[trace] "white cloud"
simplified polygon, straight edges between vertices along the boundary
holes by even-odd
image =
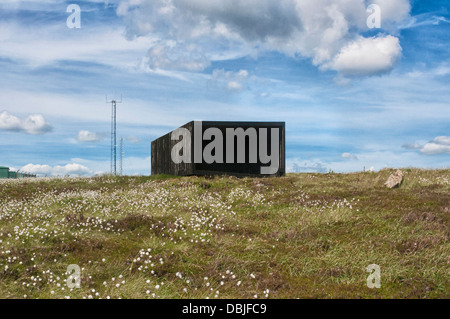
[[[436,67],[432,68],[418,70],[416,69],[411,71],[406,74],[409,77],[413,79],[422,80],[427,80],[438,77],[448,76],[450,73],[450,64],[447,62],[443,62]]]
[[[411,9],[411,5],[409,0],[370,0],[365,2],[369,4],[373,3],[379,5],[381,9],[382,27],[387,30],[395,30],[399,28],[402,24],[410,18],[409,13]]]
[[[445,153],[450,154],[450,146],[448,145],[444,145],[432,142],[431,142],[424,145],[421,150],[422,153],[428,155],[432,155],[443,154]]]
[[[237,72],[230,71],[226,71],[223,69],[215,69],[212,74],[211,83],[212,85],[221,89],[225,89],[231,92],[239,92],[243,90],[247,85],[247,81],[249,75],[247,70],[241,70]]]
[[[438,136],[431,141],[424,144],[418,143],[410,143],[402,145],[403,148],[410,150],[420,150],[420,153],[427,155],[450,154],[450,136]]]
[[[0,115],[0,129],[9,131],[22,132],[34,135],[38,135],[46,133],[51,131],[52,129],[51,125],[47,122],[43,116],[39,114],[31,115],[22,120],[4,110]]]
[[[135,69],[139,61],[154,41],[149,37],[142,37],[133,41],[129,41],[124,37],[122,28],[115,26],[98,26],[92,27],[84,26],[76,31],[68,32],[69,29],[65,28],[65,21],[54,24],[50,22],[31,29],[28,25],[22,25],[18,22],[0,21],[0,40],[2,44],[0,48],[0,56],[27,65],[34,67],[45,65],[50,65],[59,61],[82,61],[102,64],[130,70]]]
[[[242,89],[242,85],[239,83],[235,81],[229,81],[227,85],[227,89],[231,91],[241,91]]]
[[[48,165],[30,164],[28,164],[26,165],[19,170],[22,171],[35,174],[44,175],[52,175],[52,167]]]
[[[104,135],[100,133],[94,133],[86,130],[82,130],[78,132],[77,140],[80,142],[96,142],[101,141],[104,137]]]
[[[22,130],[29,134],[38,135],[46,133],[52,130],[52,128],[50,124],[46,122],[46,121],[42,115],[38,114],[36,115],[31,115],[26,118],[21,124]]]
[[[337,172],[354,172],[366,170],[375,171],[388,167],[393,168],[417,167],[434,169],[439,168],[449,168],[448,156],[436,157],[434,161],[430,161],[429,157],[423,155],[418,152],[410,152],[406,151],[402,152],[395,150],[390,151],[386,150],[373,151],[367,150],[361,150],[358,154],[358,161],[344,161],[331,158],[328,159],[324,158],[320,159],[316,158],[309,159],[295,158],[286,158],[286,166],[288,172],[321,172],[326,173],[330,170]]]
[[[139,157],[135,157],[131,156],[129,157],[124,157],[123,162],[123,175],[129,175],[140,174],[149,175],[151,170],[151,156]],[[100,175],[104,173],[110,173],[110,160],[103,161],[91,160],[79,158],[72,158],[71,162],[80,164],[80,165],[89,167],[92,171],[96,172],[94,174]]]
[[[391,36],[377,36],[379,37],[365,38],[361,37],[344,47],[340,51],[330,64],[325,65],[325,68],[329,68],[337,71],[344,76],[364,76],[385,73],[391,70],[399,59],[402,51],[398,38]]]
[[[433,25],[438,25],[442,23],[450,23],[450,20],[443,16],[437,16],[435,15],[431,12],[427,12],[417,15],[416,15],[407,20],[405,24],[401,26],[402,29],[406,29],[419,27]]]
[[[365,63],[359,65],[362,69],[345,67],[346,56],[355,54],[353,47],[362,33],[368,30],[366,23],[368,2],[362,0],[243,0],[117,0],[116,14],[124,19],[125,33],[120,25],[106,26],[87,24],[77,31],[68,33],[62,22],[48,23],[35,28],[8,21],[0,21],[0,56],[8,58],[34,66],[49,65],[57,61],[72,60],[99,63],[121,68],[134,69],[142,62],[152,71],[179,70],[194,72],[202,71],[209,66],[212,60],[221,60],[251,55],[256,56],[263,51],[276,51],[292,56],[301,56],[310,58],[316,66],[363,76],[384,72],[389,68],[389,57],[379,53],[375,55],[377,61],[369,69]],[[403,23],[409,19],[410,5],[408,0],[374,0],[369,2],[378,4],[381,9],[383,30],[395,35]],[[34,3],[34,10],[39,10],[39,5],[46,4],[43,10],[54,10],[53,0],[38,3],[8,0],[11,3],[24,3],[22,9]],[[379,36],[384,42],[387,36]],[[394,51],[390,57],[397,57]]]
[[[62,166],[54,166],[34,164],[29,163],[19,170],[26,172],[43,176],[59,176],[74,175],[83,176],[92,175],[93,171],[86,167],[80,164],[73,163]]]
[[[16,9],[21,7],[25,7],[28,9],[32,10],[36,5],[45,6],[59,4],[57,3],[61,1],[59,0],[42,0],[38,1],[34,0],[2,0],[0,4],[0,8],[3,9]]]
[[[354,154],[350,153],[344,153],[340,155],[342,156],[341,157],[346,159],[350,159],[355,160],[359,158]]]
[[[210,65],[210,62],[198,47],[193,44],[186,46],[171,41],[163,42],[155,45],[150,49],[146,58],[144,58],[151,70],[152,69],[180,70],[191,71],[201,71]]]
[[[116,13],[124,19],[127,29],[126,36],[130,39],[151,35],[159,38],[161,42],[152,46],[150,53],[149,65],[158,67],[200,70],[208,65],[207,61],[217,59],[229,52],[239,52],[241,56],[266,51],[276,51],[293,56],[299,55],[310,58],[316,66],[328,67],[344,74],[362,76],[377,74],[390,70],[398,59],[401,50],[397,37],[382,35],[373,38],[364,39],[360,35],[368,30],[366,22],[368,15],[366,11],[367,2],[362,0],[249,0],[245,1],[233,0],[227,1],[215,0],[122,0]],[[375,0],[369,2],[378,4],[381,9],[383,31],[397,34],[400,24],[409,18],[410,4],[408,0]],[[352,58],[357,58],[351,62],[356,65],[349,68],[348,61]],[[369,51],[369,56],[364,56]]]
[[[450,136],[438,136],[431,142],[427,143],[421,148],[420,152],[427,155],[432,155],[445,154],[450,154]]]
[[[0,115],[0,129],[7,130],[16,131],[20,131],[21,129],[21,123],[20,119],[12,115],[5,111],[3,111]]]
[[[12,89],[4,87],[0,87],[0,95],[5,100],[10,100],[10,108],[22,113],[29,113],[35,111],[35,105],[39,105],[39,111],[48,115],[55,114],[55,110],[58,110],[58,118],[61,120],[77,121],[78,120],[82,121],[86,120],[100,122],[102,126],[106,128],[110,127],[111,115],[111,105],[106,104],[98,107],[99,95],[88,91],[81,94],[58,94],[54,92],[48,92],[44,90],[41,92],[36,92],[31,89]],[[168,108],[166,104],[160,104],[148,98],[142,98],[128,97],[124,102],[124,107],[118,106],[118,117],[121,123],[139,124],[148,125],[161,125],[161,119],[165,118],[164,125],[171,127],[177,127],[180,123],[188,120],[192,116],[188,116],[183,112],[187,109],[193,109],[197,106],[195,101],[187,101],[185,108],[173,103]],[[178,106],[181,111],[174,113]],[[121,111],[126,105],[126,112]],[[144,88],[151,88],[151,85]]]
[[[434,141],[435,143],[443,145],[450,146],[450,136],[439,136],[434,139]]]

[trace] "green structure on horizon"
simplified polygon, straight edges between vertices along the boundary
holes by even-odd
[[[35,178],[36,176],[35,174],[27,173],[28,172],[12,171],[9,168],[9,167],[0,166],[0,179],[9,179],[28,178]]]

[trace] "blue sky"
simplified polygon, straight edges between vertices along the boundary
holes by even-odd
[[[150,174],[150,141],[192,120],[286,121],[286,154],[288,171],[346,172],[397,167],[449,168],[450,158],[450,17],[448,1],[364,0],[282,0],[249,0],[245,1],[193,0],[35,1],[5,0],[0,2],[0,165],[46,175],[91,175],[109,171],[110,145],[110,105],[105,103],[105,95],[124,99],[118,106],[118,135],[124,138],[124,174]],[[81,28],[68,28],[66,7],[73,3],[81,7]],[[372,3],[380,6],[381,28],[369,29],[366,22],[371,13],[365,10]]]

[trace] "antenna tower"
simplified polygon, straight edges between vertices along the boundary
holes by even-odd
[[[120,141],[120,153],[119,170],[119,175],[122,175],[123,171],[123,154],[124,156],[123,147],[123,139],[121,136]]]
[[[117,149],[116,130],[116,104],[118,103],[122,103],[122,95],[120,101],[118,101],[114,99],[110,101],[108,101],[107,95],[106,97],[106,103],[111,103],[112,107],[111,118],[111,163],[110,167],[112,176],[113,175],[117,175],[117,168],[116,164],[117,158]]]

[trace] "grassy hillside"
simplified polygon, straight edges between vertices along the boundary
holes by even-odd
[[[450,206],[450,170],[426,170],[404,169],[405,179],[400,189],[387,189],[383,184],[393,170],[384,170],[378,173],[330,174],[291,174],[282,178],[250,178],[218,177],[210,179],[194,177],[176,178],[168,176],[146,177],[114,177],[8,180],[0,180],[0,298],[277,298],[449,298],[450,245],[448,241]],[[66,284],[67,268],[71,263],[81,266],[81,288],[69,289]],[[381,289],[368,289],[366,266],[377,263],[381,270]]]

